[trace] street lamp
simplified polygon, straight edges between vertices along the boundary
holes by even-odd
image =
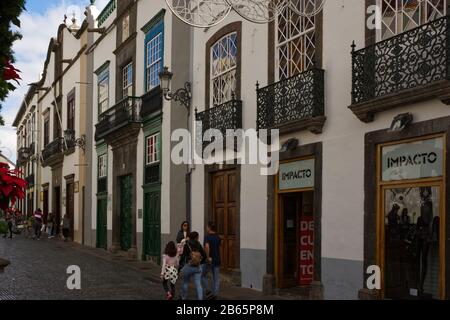
[[[190,113],[192,96],[191,89],[191,82],[186,82],[183,88],[178,89],[175,93],[171,91],[171,81],[173,77],[173,73],[169,71],[168,67],[164,67],[163,71],[159,73],[160,82],[162,91],[163,91],[164,97],[167,101],[173,100],[179,102],[186,107],[186,108]]]

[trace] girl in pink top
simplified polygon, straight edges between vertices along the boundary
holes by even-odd
[[[175,295],[175,285],[178,278],[179,255],[175,243],[171,240],[166,246],[162,260],[161,278],[163,281],[163,287],[166,293],[167,300],[172,300]]]

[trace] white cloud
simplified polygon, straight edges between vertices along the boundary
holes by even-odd
[[[69,1],[63,0],[55,1],[55,5],[48,8],[44,14],[39,14],[25,11],[20,17],[21,23],[21,27],[20,31],[23,36],[22,40],[16,42],[13,47],[16,59],[15,67],[22,71],[21,75],[22,79],[21,84],[16,91],[12,92],[3,105],[2,114],[5,120],[5,126],[0,128],[0,150],[14,162],[16,158],[16,134],[12,124],[28,89],[28,84],[38,81],[43,70],[43,66],[46,56],[50,38],[55,36],[59,25],[63,22],[65,13],[68,17],[68,23],[70,22],[73,13],[76,12],[78,24],[81,25],[81,19],[84,18],[84,1],[74,0]],[[101,10],[110,1],[108,0],[96,0],[96,6]]]

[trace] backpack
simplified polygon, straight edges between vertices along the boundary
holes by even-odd
[[[190,250],[190,259],[189,264],[194,267],[196,267],[200,266],[202,258],[201,253],[198,251],[192,251],[192,248],[187,244]]]

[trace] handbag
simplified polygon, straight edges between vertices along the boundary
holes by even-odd
[[[190,250],[190,259],[189,264],[194,267],[198,267],[200,266],[202,257],[200,252],[196,251],[192,251],[192,248],[187,244]]]

